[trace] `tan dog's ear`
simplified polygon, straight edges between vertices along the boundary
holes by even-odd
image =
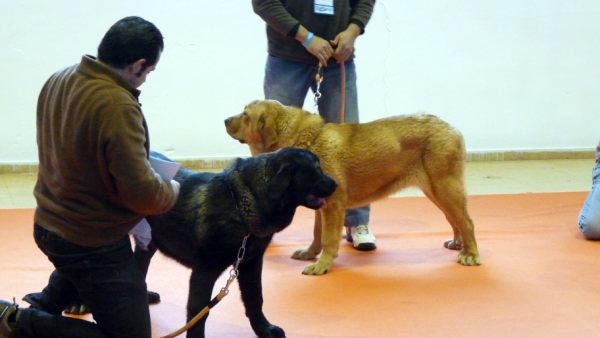
[[[269,105],[266,109],[260,116],[257,123],[257,129],[261,136],[263,149],[266,151],[272,151],[276,150],[275,146],[277,145],[278,141],[277,132],[276,119],[278,112],[276,108]]]

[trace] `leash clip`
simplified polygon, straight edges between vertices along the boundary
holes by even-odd
[[[222,288],[221,291],[226,296],[229,292],[229,288],[231,284],[239,275],[239,271],[238,269],[239,265],[243,259],[245,254],[247,241],[250,234],[246,234],[241,245],[238,251],[237,259],[235,263],[229,272],[229,276],[226,283],[225,287]]]
[[[319,110],[318,109],[318,102],[322,95],[320,91],[320,86],[324,78],[322,70],[322,66],[319,62],[319,65],[316,73],[315,76],[316,89],[314,93],[314,99],[315,111]]]

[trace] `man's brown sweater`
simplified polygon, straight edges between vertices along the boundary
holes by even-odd
[[[111,244],[127,235],[128,231],[146,215],[160,214],[169,210],[176,201],[170,182],[166,182],[151,168],[148,160],[149,146],[148,130],[138,99],[139,91],[131,86],[113,69],[90,56],[84,56],[79,64],[55,73],[45,84],[39,96],[37,110],[37,138],[39,158],[39,171],[34,193],[37,203],[34,221],[46,229],[76,244],[94,247]]]

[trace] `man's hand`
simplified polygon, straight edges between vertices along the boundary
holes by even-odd
[[[344,62],[351,56],[354,50],[354,45],[356,38],[360,35],[361,31],[360,27],[352,22],[346,30],[339,33],[331,43],[336,48],[333,54],[333,56],[339,63]]]
[[[327,60],[331,57],[334,52],[333,48],[328,41],[315,35],[312,40],[310,44],[306,47],[307,51],[313,55],[318,59],[321,66],[326,67],[327,65]]]
[[[180,183],[178,181],[172,180],[170,182],[173,190],[174,192],[175,199],[176,201],[179,194],[180,190]]]
[[[321,66],[326,67],[328,59],[331,57],[334,52],[333,48],[328,41],[316,35],[313,36],[308,45],[306,45],[309,34],[312,34],[304,26],[300,25],[296,34],[295,39],[299,42],[305,47],[307,51],[318,59]]]

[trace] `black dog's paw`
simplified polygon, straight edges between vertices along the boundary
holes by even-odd
[[[90,313],[90,309],[84,304],[78,302],[74,302],[65,309],[64,312],[65,314],[74,315],[84,315]]]
[[[259,336],[261,338],[286,338],[285,333],[283,329],[277,326],[273,325],[269,325]]]

